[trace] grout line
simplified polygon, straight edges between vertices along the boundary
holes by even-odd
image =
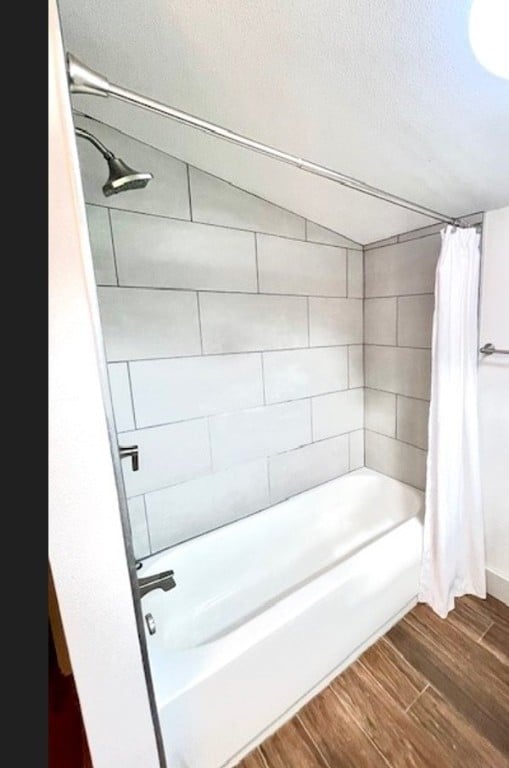
[[[308,737],[327,767],[328,768],[336,768],[336,766],[331,766],[311,733],[308,729],[303,721],[300,716],[298,711],[295,716],[295,717],[301,725]]]
[[[148,514],[145,496],[145,494],[142,494],[143,503],[144,509],[144,513],[146,525],[147,535],[149,546],[150,555],[151,554],[153,554],[153,549],[151,540],[150,529],[148,518]]]
[[[368,431],[378,435],[383,436],[389,439],[394,440],[403,444],[414,448],[426,454],[428,449],[424,449],[414,444],[396,437],[388,435],[384,433],[370,428]]]
[[[111,240],[112,246],[113,262],[116,279],[117,286],[120,286],[119,278],[117,260],[116,250],[115,243],[111,213],[109,209],[107,209],[108,220]]]
[[[368,740],[379,754],[382,758],[388,767],[388,768],[392,768],[388,760],[384,754],[373,740],[369,734],[364,728],[361,722],[352,714],[352,719],[364,734]],[[329,688],[342,706],[342,703],[340,698],[333,685],[329,685]],[[377,678],[373,678],[376,682],[380,685],[376,679]]]
[[[134,425],[134,430],[138,429],[136,414],[134,403],[133,389],[130,369],[129,362],[125,363],[127,369],[128,385],[129,389],[131,406]]]
[[[391,391],[373,387],[374,386],[366,386],[365,384],[365,388],[377,392],[383,392],[387,394],[395,395],[409,399],[429,403],[429,399],[408,395],[404,395],[400,393],[392,392]]]
[[[414,705],[425,691],[430,687],[430,683],[428,682],[424,688],[420,691],[412,702],[408,705],[404,711],[406,713],[410,712],[409,711]]]
[[[289,298],[314,298],[338,300],[354,302],[363,300],[357,297],[348,298],[345,294],[339,295],[308,294],[306,293],[288,293],[263,291],[259,292],[255,290],[248,291],[221,289],[222,290],[206,288],[145,285],[138,284],[136,285],[114,285],[103,283],[96,283],[96,288],[117,288],[131,290],[140,290],[163,291],[170,293],[191,292],[197,291],[219,295],[265,296]]]
[[[190,221],[193,222],[192,198],[191,193],[190,169],[189,163],[186,163],[187,188],[188,192],[189,212],[190,217]]]
[[[258,349],[241,351],[219,352],[210,352],[203,354],[193,354],[170,356],[134,358],[112,359],[108,359],[107,363],[119,363],[123,362],[138,363],[174,360],[182,360],[207,358],[216,357],[224,357],[236,355],[254,355],[262,353],[267,354],[277,354],[281,352],[300,352],[312,350],[336,350],[348,348],[349,344],[333,344],[331,345],[314,345],[310,347],[290,347],[275,349]],[[351,346],[360,346],[359,342],[352,342]],[[419,400],[424,398],[415,398]]]
[[[328,395],[336,394],[342,392],[360,390],[365,389],[362,387],[356,387],[350,388],[346,387],[343,389],[317,393],[313,394],[309,393],[304,396],[287,400],[264,403],[243,407],[233,410],[221,411],[213,413],[208,413],[181,419],[168,421],[159,422],[155,424],[151,424],[136,426],[136,430],[145,430],[152,429],[195,421],[227,415],[240,413],[244,411],[275,407],[296,402],[301,402],[306,400]],[[118,431],[118,434],[127,433],[133,431],[132,429]]]
[[[201,311],[199,293],[197,290],[196,293],[197,311],[199,330],[200,340],[200,344],[201,356],[203,356],[204,352],[202,326]],[[166,358],[161,358],[164,359]]]
[[[400,298],[413,298],[425,296],[434,296],[434,292],[430,291],[423,291],[425,292],[409,293],[374,295],[366,296],[365,300],[377,299]]]
[[[255,254],[256,276],[256,292],[260,294],[259,272],[258,255],[258,251],[257,234],[255,231],[254,236],[254,248]]]
[[[485,636],[488,632],[495,624],[496,622],[493,620],[486,630],[483,632],[476,642],[479,644],[483,640]]]
[[[118,208],[113,205],[105,205],[94,202],[86,202],[87,205],[114,211],[142,216],[146,216],[173,221],[192,223],[216,228],[236,232],[256,233],[291,241],[302,242],[310,242],[316,245],[344,250],[346,248],[350,248],[351,250],[362,251],[362,246],[352,241],[353,245],[339,245],[317,241],[307,241],[300,237],[296,237],[275,232],[230,225],[220,224],[208,221],[201,221],[194,218],[192,220],[188,217],[177,216],[125,208]]]

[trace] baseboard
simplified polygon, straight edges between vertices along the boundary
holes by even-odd
[[[373,633],[366,641],[361,644],[346,658],[294,704],[234,756],[220,768],[231,768],[236,765],[246,756],[288,721],[314,697],[328,686],[334,678],[351,664],[381,637],[385,634],[409,612],[417,603],[417,595]]]
[[[509,606],[509,576],[505,575],[494,569],[486,568],[486,578],[487,592],[491,595]]]

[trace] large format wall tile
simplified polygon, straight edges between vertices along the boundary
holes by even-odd
[[[396,395],[391,393],[369,389],[365,389],[365,427],[370,430],[387,435],[392,437],[396,437]]]
[[[257,247],[259,282],[260,291],[266,293],[337,296],[346,296],[346,250],[336,247],[305,242],[267,235],[257,235]]]
[[[330,439],[321,441],[269,459],[270,491],[272,504],[339,476],[349,471],[349,435],[342,435]]]
[[[362,387],[364,384],[364,349],[363,345],[348,346],[348,387],[353,388]]]
[[[363,252],[349,249],[347,253],[347,284],[347,294],[349,298],[363,298],[364,289],[363,284]]]
[[[134,429],[135,425],[127,363],[110,363],[108,366],[108,375],[116,428],[117,432],[121,432]]]
[[[431,293],[434,289],[435,271],[440,249],[440,235],[435,235],[365,251],[365,279],[366,297],[397,296],[397,295]]]
[[[149,536],[145,511],[144,496],[136,496],[128,499],[128,513],[135,559],[140,559],[148,556],[151,552]]]
[[[373,346],[367,345],[365,353],[365,359],[366,369],[365,374],[367,387],[424,399],[428,399],[430,391],[431,363],[430,351],[423,349],[417,349],[379,346]]]
[[[362,429],[364,424],[363,389],[351,389],[345,391],[328,394],[312,398],[312,409],[313,439],[318,440],[357,430]]]
[[[312,298],[309,301],[310,346],[321,346],[351,344],[361,344],[363,340],[363,333],[362,300],[358,299]]]
[[[101,189],[107,177],[107,167],[100,153],[87,140],[77,139],[77,143],[80,162],[80,169],[86,201],[111,208],[124,209],[185,219],[190,219],[189,198],[186,164],[170,156],[101,123],[77,117],[76,123],[92,133],[130,166],[138,170],[151,172],[154,177],[145,188],[105,197]]]
[[[397,396],[397,436],[399,439],[412,444],[423,449],[427,449],[428,445],[428,431],[429,403],[425,401],[401,396]]]
[[[209,422],[212,454],[212,463],[215,470],[261,457],[271,456],[311,442],[310,400],[298,400],[293,402],[267,406],[223,415],[211,418]]]
[[[290,400],[348,388],[347,378],[348,374],[347,347],[332,347],[327,349],[304,349],[292,351],[270,352],[263,354],[264,375],[266,399],[268,403]]]
[[[209,223],[298,238],[305,240],[305,219],[246,192],[216,177],[190,166],[190,178],[193,221]]]
[[[118,256],[119,285],[132,286],[183,288],[210,290],[257,291],[255,241],[252,233],[201,224],[121,211],[112,211],[111,216],[116,252]]]
[[[434,295],[418,295],[420,296],[402,297],[398,298],[398,344],[402,346],[417,347],[431,347],[432,333],[432,326],[434,303]]]
[[[395,439],[366,430],[365,435],[366,444],[365,449],[366,466],[376,470],[420,489],[424,489],[426,473],[426,452]]]
[[[356,430],[358,431],[352,432],[348,435],[349,441],[350,471],[360,468],[364,466],[364,440],[365,430]]]
[[[170,291],[104,287],[98,289],[99,304],[107,359],[113,361],[192,355],[200,354],[200,337],[197,298],[195,293],[182,291]]]
[[[362,245],[345,237],[342,235],[323,227],[308,220],[306,223],[307,225],[307,240],[313,242],[335,245],[348,248],[362,250]]]
[[[303,297],[276,296],[220,293],[200,293],[199,298],[203,345],[203,350],[205,354],[278,349],[303,347],[307,345],[307,299]]]
[[[261,356],[257,354],[212,356],[133,362],[130,366],[134,405],[138,427],[142,427],[248,408],[263,404],[263,390]]]
[[[268,480],[266,459],[244,464],[146,495],[146,502],[152,549],[155,552],[243,517],[249,514],[269,506]]]
[[[397,338],[396,334],[397,328],[397,298],[383,298],[381,299],[366,299],[364,306],[364,315],[365,331],[364,340],[365,344],[391,345],[395,345]]]
[[[122,433],[120,445],[139,445],[139,471],[132,471],[130,459],[123,459],[122,466],[127,497],[141,494],[187,480],[193,477],[207,473],[211,471],[210,450],[207,422],[203,419]]]
[[[109,214],[107,208],[91,205],[86,205],[88,228],[96,283],[99,285],[117,285],[117,280],[113,248],[113,244],[110,225]]]

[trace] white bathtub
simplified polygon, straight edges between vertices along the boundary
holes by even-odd
[[[259,513],[182,544],[146,560],[139,576],[173,568],[178,587],[165,594],[159,589],[142,598],[143,614],[152,613],[157,633],[146,637],[168,764],[168,768],[218,768],[232,765],[289,717],[416,603],[422,541],[423,493],[374,471],[363,468],[285,501]]]

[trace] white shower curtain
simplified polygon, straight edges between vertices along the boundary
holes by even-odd
[[[454,598],[466,594],[486,597],[483,515],[481,505],[477,394],[478,328],[478,299],[480,260],[479,237],[474,228],[461,229],[448,226],[442,233],[442,246],[436,272],[432,352],[432,373],[423,554],[418,600],[429,604],[442,619],[454,608]]]

